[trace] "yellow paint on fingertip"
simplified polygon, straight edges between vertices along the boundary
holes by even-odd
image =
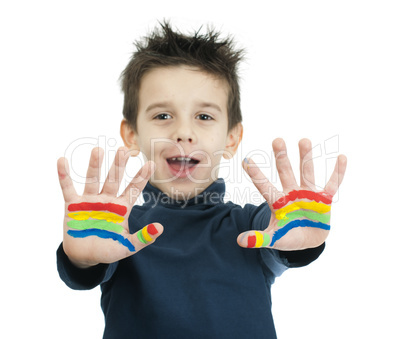
[[[91,211],[89,212],[85,211],[81,211],[79,212],[73,212],[68,214],[69,217],[76,220],[86,220],[90,218],[95,219],[101,220],[105,220],[109,222],[115,222],[119,223],[124,221],[124,217],[118,215],[113,213],[97,211]]]
[[[332,206],[321,203],[318,203],[314,201],[310,202],[300,201],[298,201],[284,207],[275,211],[276,218],[279,220],[285,218],[286,214],[296,210],[303,209],[312,210],[319,213],[326,213],[330,211]]]
[[[263,241],[263,235],[259,232],[255,232],[256,238],[256,243],[255,247],[262,247]]]
[[[146,242],[150,242],[153,241],[153,240],[147,231],[147,227],[143,227],[141,233],[142,231],[142,235],[144,239]]]

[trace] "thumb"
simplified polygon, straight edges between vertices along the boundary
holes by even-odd
[[[247,231],[242,233],[238,236],[237,241],[238,245],[245,248],[253,248],[270,247],[271,245],[271,236],[268,232],[264,231],[257,231],[253,230],[251,231]]]
[[[135,233],[130,235],[129,238],[130,242],[134,245],[135,249],[135,252],[137,252],[151,244],[154,243],[157,238],[162,234],[164,229],[162,225],[158,223],[152,223],[145,226],[140,230]]]

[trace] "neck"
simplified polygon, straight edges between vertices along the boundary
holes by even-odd
[[[196,189],[192,192],[187,193],[178,191],[173,186],[169,194],[164,193],[158,188],[154,186],[149,181],[143,192],[143,196],[145,204],[150,204],[154,205],[158,204],[165,205],[171,205],[184,207],[186,206],[204,204],[211,205],[209,204],[215,205],[223,202],[223,198],[225,194],[225,184],[223,179],[218,179],[209,186],[203,189],[200,188]]]

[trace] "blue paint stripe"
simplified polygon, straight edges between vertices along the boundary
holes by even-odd
[[[318,228],[326,230],[330,230],[330,225],[328,224],[323,223],[319,222],[315,222],[311,220],[305,219],[301,219],[303,220],[294,220],[290,222],[280,229],[274,233],[270,246],[272,246],[288,232],[292,229],[298,227],[309,227]]]
[[[135,248],[129,240],[125,238],[121,235],[116,233],[104,230],[96,229],[88,229],[84,230],[68,230],[66,233],[75,238],[84,238],[90,236],[97,236],[104,239],[112,239],[119,242],[120,243],[128,248],[131,252],[135,252]]]

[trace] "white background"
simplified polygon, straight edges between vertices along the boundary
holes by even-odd
[[[322,185],[332,170],[335,156],[341,153],[348,155],[348,167],[344,182],[333,205],[332,230],[324,254],[309,267],[287,271],[273,286],[273,312],[279,338],[401,338],[401,223],[400,214],[401,168],[402,58],[402,9],[399,1],[208,1],[69,1],[5,1],[0,4],[1,60],[0,64],[1,158],[1,226],[0,247],[2,264],[0,296],[2,313],[0,332],[2,338],[40,337],[47,338],[101,338],[103,329],[103,316],[99,304],[100,290],[80,292],[69,290],[58,277],[55,252],[62,239],[63,200],[56,173],[56,161],[60,156],[70,155],[76,182],[85,174],[90,150],[98,141],[106,150],[107,167],[120,144],[119,127],[123,99],[117,80],[134,50],[133,41],[148,32],[163,18],[170,18],[174,26],[187,33],[209,22],[225,33],[233,33],[240,47],[247,49],[247,60],[241,66],[244,140],[228,174],[228,194],[234,197],[242,191],[255,198],[255,190],[241,171],[241,159],[255,151],[271,156],[271,141],[279,136],[286,140],[294,169],[298,169],[298,139],[309,137],[315,146],[317,182]],[[132,177],[142,162],[133,158],[126,172]],[[280,188],[273,167],[265,166],[266,175]]]

